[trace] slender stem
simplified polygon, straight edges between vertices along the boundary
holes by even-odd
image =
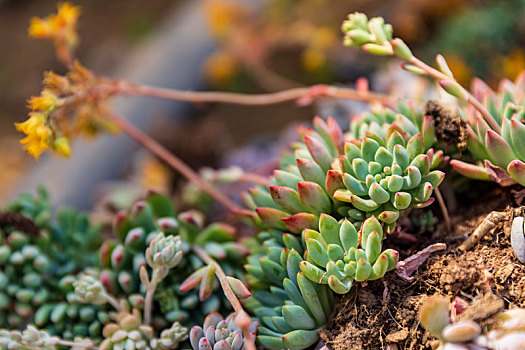
[[[467,102],[471,104],[483,117],[485,121],[489,124],[492,129],[501,135],[501,129],[498,123],[490,113],[470,92],[464,88],[460,86],[462,90],[466,93],[467,97]],[[427,73],[430,76],[438,80],[453,80],[457,82],[455,79],[448,76],[434,68],[428,65],[422,61],[415,57],[410,61],[410,62]]]
[[[247,314],[230,286],[226,275],[219,264],[200,247],[195,245],[191,248],[199,258],[201,258],[206,264],[215,266],[215,273],[220,283],[224,293],[226,297],[229,301],[237,315]],[[255,345],[249,333],[248,327],[243,327],[243,332],[245,340],[245,343],[247,350],[256,350]]]
[[[106,294],[106,299],[117,311],[121,311],[121,307],[119,301],[113,296],[107,293]]]
[[[170,152],[156,141],[141,131],[122,117],[112,114],[107,117],[112,120],[126,133],[136,141],[164,161],[174,169],[179,172],[189,180],[229,210],[233,212],[238,212],[243,209],[239,207],[227,197],[202,180],[199,175],[181,160]]]
[[[144,308],[144,324],[149,325],[151,322],[152,313],[153,299],[156,288],[159,281],[158,280],[158,269],[153,269],[152,277],[147,286],[145,301]]]
[[[207,92],[185,91],[143,85],[139,85],[121,80],[114,83],[113,89],[113,93],[121,95],[135,95],[146,96],[171,100],[194,102],[216,102],[246,105],[269,105],[306,98],[314,99],[319,97],[323,97],[358,100],[370,103],[375,102],[390,106],[395,106],[395,99],[385,95],[370,92],[338,87],[327,85],[317,85],[309,87],[299,87],[272,93],[260,94],[251,94],[220,92],[212,91]]]
[[[439,189],[435,187],[434,191],[443,216],[444,218],[447,229],[448,232],[452,232],[451,222],[447,207]]]

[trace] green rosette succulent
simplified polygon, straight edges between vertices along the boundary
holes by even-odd
[[[216,222],[204,227],[204,216],[198,211],[189,211],[176,214],[171,198],[157,193],[150,193],[145,199],[136,203],[130,210],[117,214],[114,226],[115,239],[110,239],[104,242],[100,249],[99,257],[102,268],[99,278],[103,286],[110,294],[127,299],[132,306],[140,309],[144,306],[145,288],[139,278],[140,266],[146,266],[150,270],[153,265],[147,263],[146,249],[153,239],[163,232],[166,239],[181,239],[182,262],[173,268],[157,287],[155,294],[154,317],[153,324],[159,329],[173,322],[201,322],[209,312],[222,310],[229,311],[230,306],[211,277],[211,284],[198,284],[198,290],[193,290],[194,284],[184,282],[197,271],[209,268],[191,250],[191,245],[198,245],[219,262],[227,275],[241,277],[242,273],[239,261],[243,261],[249,250],[236,241],[236,229],[228,224]]]
[[[189,337],[192,349],[197,350],[239,350],[244,349],[244,345],[245,339],[241,328],[237,327],[234,323],[234,314],[231,314],[225,319],[219,314],[215,312],[208,315],[205,319],[202,326],[196,326],[192,327]],[[248,336],[254,340],[257,328],[257,322],[252,322],[248,328],[249,332]]]
[[[293,234],[283,234],[278,231],[269,231],[260,233],[260,238],[264,240],[265,254],[259,255],[251,255],[248,263],[245,267],[248,274],[247,279],[252,288],[252,297],[245,301],[245,305],[257,318],[259,322],[258,334],[257,338],[259,343],[267,349],[304,349],[316,343],[319,339],[318,330],[325,327],[334,305],[333,292],[325,285],[312,282],[301,272],[299,264],[303,261],[301,254],[305,253],[301,241]]]
[[[441,162],[444,153],[428,148],[434,141],[435,135],[432,131],[432,125],[420,124],[424,132],[420,131],[414,122],[398,113],[395,118],[398,122],[385,127],[388,119],[381,125],[373,121],[369,123],[362,122],[350,132],[346,140],[338,125],[331,119],[325,122],[319,118],[314,119],[314,130],[306,129],[300,130],[304,143],[294,143],[295,152],[291,159],[285,158],[280,170],[275,170],[269,192],[261,188],[256,188],[249,191],[248,204],[255,209],[261,221],[269,227],[298,234],[305,228],[317,229],[319,222],[319,218],[322,213],[337,217],[348,217],[358,228],[364,219],[373,215],[385,224],[388,232],[393,229],[401,211],[413,207],[422,207],[432,202],[431,193],[443,181],[444,173],[430,170]],[[357,139],[352,138],[359,135]]]
[[[90,224],[86,216],[69,209],[62,209],[53,217],[46,192],[41,189],[38,196],[24,194],[16,201],[6,207],[4,213],[11,218],[11,223],[2,227],[0,234],[0,321],[0,327],[12,328],[22,328],[31,323],[44,329],[52,335],[59,335],[65,339],[72,339],[78,336],[89,336],[95,339],[100,338],[103,321],[108,316],[99,308],[85,307],[76,300],[72,285],[75,274],[88,266],[93,265],[96,259],[96,248],[100,243],[99,228]]]
[[[317,283],[326,284],[335,292],[339,294],[345,294],[350,290],[354,282],[360,282],[382,278],[385,273],[395,268],[397,264],[399,255],[397,251],[390,249],[382,251],[383,229],[379,221],[373,216],[365,220],[359,234],[351,223],[346,219],[339,223],[332,216],[322,214],[319,226],[319,232],[308,229],[303,232],[303,238],[306,243],[307,253],[305,253],[305,261],[300,262],[300,268],[304,275],[312,281]]]

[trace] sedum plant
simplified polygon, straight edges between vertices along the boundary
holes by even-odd
[[[191,346],[193,350],[238,350],[245,349],[244,344],[244,337],[246,336],[254,340],[257,327],[257,322],[251,322],[248,329],[250,334],[243,335],[243,330],[235,325],[233,313],[225,319],[219,314],[214,312],[210,314],[206,317],[202,326],[193,326],[189,335]]]
[[[460,114],[466,122],[468,149],[473,161],[481,164],[470,164],[457,159],[451,160],[451,165],[461,174],[471,178],[483,180],[492,180],[504,186],[516,183],[525,186],[525,161],[522,142],[525,132],[523,108],[524,104],[523,92],[525,84],[524,74],[520,74],[514,83],[504,79],[496,93],[480,80],[475,80],[471,92],[462,87],[455,79],[443,56],[436,56],[437,69],[431,67],[414,56],[406,44],[399,38],[393,38],[392,27],[379,17],[369,19],[363,13],[352,13],[342,25],[342,29],[345,34],[345,45],[359,47],[371,53],[379,55],[394,55],[407,61],[403,66],[406,70],[436,79],[444,90],[449,94],[469,104],[462,108]]]
[[[180,265],[158,285],[153,307],[161,312],[155,312],[155,322],[162,324],[178,321],[183,323],[187,321],[202,322],[205,315],[213,311],[217,311],[227,305],[214,284],[214,271],[190,250],[193,245],[201,246],[209,255],[219,260],[228,275],[241,276],[240,268],[233,263],[243,259],[248,252],[247,248],[236,242],[236,230],[230,225],[216,222],[204,228],[204,217],[200,212],[192,211],[176,214],[171,199],[163,195],[151,193],[142,201],[137,202],[130,211],[118,213],[114,226],[115,235],[119,240],[112,239],[105,241],[100,250],[100,261],[103,268],[99,276],[105,288],[111,293],[121,297],[127,296],[128,301],[135,307],[142,309],[146,291],[139,279],[139,269],[147,263],[146,248],[160,232],[180,237],[182,250],[185,254]],[[189,283],[206,270],[211,283],[200,283],[202,279],[198,280],[198,292],[191,289],[197,285]],[[195,277],[187,283],[183,283],[191,276]]]
[[[279,230],[260,233],[260,238],[264,240],[265,253],[250,255],[248,263],[245,267],[248,273],[247,279],[252,288],[252,297],[246,301],[246,306],[259,320],[259,326],[257,339],[262,346],[269,349],[304,349],[316,343],[319,339],[318,330],[325,327],[329,317],[333,310],[333,294],[327,286],[310,281],[300,269],[304,249],[299,239],[293,234],[282,234]]]
[[[78,336],[88,336],[99,339],[103,322],[108,314],[98,307],[85,307],[76,300],[72,285],[76,274],[86,266],[92,266],[96,259],[96,248],[100,243],[99,228],[90,224],[86,216],[69,209],[62,209],[53,217],[46,192],[41,189],[37,197],[25,194],[5,208],[5,213],[13,218],[12,223],[2,227],[0,234],[0,321],[0,327],[24,328],[29,322],[46,329],[51,335],[59,335],[65,339],[72,339]]]
[[[370,122],[370,127],[378,132],[363,130],[365,137],[352,138],[352,134],[361,134],[361,130],[354,129],[346,139],[335,120],[329,119],[326,123],[318,117],[314,121],[314,130],[307,129],[298,131],[304,140],[293,145],[295,151],[293,157],[285,158],[280,169],[275,171],[268,194],[263,188],[253,188],[247,201],[250,206],[255,209],[262,223],[273,228],[298,234],[305,228],[317,229],[320,215],[324,213],[337,217],[347,217],[357,227],[368,217],[373,215],[383,222],[389,232],[395,227],[400,211],[413,207],[422,207],[430,203],[432,191],[440,184],[444,177],[444,172],[430,170],[442,161],[442,151],[437,156],[433,149],[424,150],[433,142],[434,134],[426,128],[425,136],[405,117],[398,115],[399,124],[393,123],[384,131],[378,123]],[[413,126],[408,132],[403,131],[409,123]]]
[[[316,283],[327,284],[335,293],[344,294],[348,292],[355,281],[360,282],[378,279],[384,276],[386,272],[395,268],[398,261],[399,253],[392,249],[388,249],[382,252],[383,230],[379,221],[373,216],[364,221],[359,234],[353,225],[346,218],[340,225],[332,216],[322,215],[320,221],[319,232],[307,229],[303,233],[303,237],[306,243],[307,253],[305,253],[305,260],[299,264],[301,270],[307,278]]]

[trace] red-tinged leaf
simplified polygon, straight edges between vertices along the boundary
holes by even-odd
[[[484,97],[487,93],[493,94],[493,91],[482,79],[475,77],[472,80],[471,85],[471,89],[472,93],[477,100],[479,101],[483,101]]]
[[[313,182],[303,181],[305,182],[299,182],[297,186],[300,199],[306,209],[314,213],[330,212],[332,207],[331,201],[322,187],[317,184]]]
[[[492,130],[488,130],[485,137],[485,142],[487,149],[489,155],[494,161],[496,165],[502,168],[506,168],[508,164],[516,158],[509,144],[498,134]]]
[[[505,187],[513,185],[517,182],[507,173],[505,169],[499,167],[492,164],[489,160],[485,160],[485,166],[488,175],[491,181],[498,183],[500,186]]]
[[[199,297],[200,301],[203,301],[209,298],[213,291],[214,282],[215,274],[215,269],[214,265],[208,265],[205,269],[201,281],[199,291]]]
[[[279,229],[286,230],[286,226],[282,220],[282,218],[291,216],[289,214],[284,212],[277,209],[266,207],[261,207],[256,209],[257,214],[264,223],[270,227]]]
[[[510,119],[510,131],[513,149],[517,155],[520,159],[525,161],[525,125],[519,121],[515,119]]]
[[[435,127],[433,118],[425,115],[423,119],[422,128],[422,132],[425,148],[427,148],[431,147],[435,140]]]
[[[318,216],[308,213],[298,213],[288,217],[282,219],[286,226],[290,232],[296,234],[300,234],[305,228],[316,229],[318,226]]]
[[[342,174],[339,172],[335,170],[330,170],[327,172],[325,188],[327,192],[330,197],[334,197],[333,196],[336,190],[345,188],[342,178]]]
[[[284,211],[292,213],[303,212],[305,209],[300,200],[298,193],[294,190],[288,187],[284,186],[270,186],[269,189],[273,200],[278,207]]]
[[[462,175],[469,178],[480,180],[488,181],[490,180],[489,176],[485,167],[475,165],[471,164],[458,160],[450,160],[450,164],[452,168]]]
[[[336,147],[339,154],[342,154],[344,150],[344,136],[342,131],[338,123],[331,117],[327,119],[327,123],[330,134],[333,142]]]
[[[227,279],[230,286],[237,297],[241,299],[245,299],[251,296],[251,294],[249,290],[243,282],[238,279],[228,276],[227,275]]]
[[[525,163],[519,160],[514,160],[508,165],[507,169],[508,173],[514,180],[520,184],[520,185],[525,186]]]
[[[109,241],[104,241],[99,251],[99,259],[102,266],[108,268],[111,266],[111,255],[113,250],[117,245],[118,244],[114,241],[108,240]]]
[[[404,135],[404,131],[403,130],[398,124],[394,122],[388,128],[386,132],[386,136],[385,139],[387,140],[390,138],[391,134],[395,132],[396,130],[400,135]]]
[[[326,146],[318,140],[313,137],[309,136],[304,136],[304,142],[309,152],[312,157],[319,165],[324,171],[329,171],[332,161],[334,157],[330,153]]]
[[[470,125],[467,125],[467,132],[468,138],[467,140],[468,146],[467,146],[469,151],[475,159],[480,160],[489,159],[489,156],[486,151],[484,144],[476,134],[473,130]]]

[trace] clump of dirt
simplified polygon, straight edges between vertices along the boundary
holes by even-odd
[[[498,201],[490,203],[484,202],[470,208],[469,212],[453,218],[453,233],[446,233],[443,225],[438,226],[430,241],[447,243],[447,250],[432,255],[413,276],[413,280],[409,282],[403,280],[394,272],[388,273],[383,280],[369,282],[367,286],[361,285],[352,292],[340,298],[327,330],[321,331],[321,338],[332,350],[355,349],[383,349],[389,344],[397,344],[399,349],[436,349],[440,344],[434,337],[419,326],[418,312],[423,301],[430,296],[436,294],[446,295],[451,300],[458,296],[470,305],[459,317],[466,319],[475,319],[485,330],[490,327],[492,315],[512,306],[525,307],[525,265],[520,264],[513,254],[509,234],[513,208],[505,208],[505,197]],[[491,210],[505,210],[507,218],[471,250],[462,251],[457,248],[465,238],[472,233],[490,211]],[[414,253],[400,249],[401,257]],[[423,239],[426,245],[429,240]]]
[[[467,148],[467,140],[468,136],[467,131],[467,125],[465,121],[445,107],[434,101],[428,101],[425,106],[424,113],[433,119],[435,126],[437,139],[450,145],[455,145],[460,150]]]

